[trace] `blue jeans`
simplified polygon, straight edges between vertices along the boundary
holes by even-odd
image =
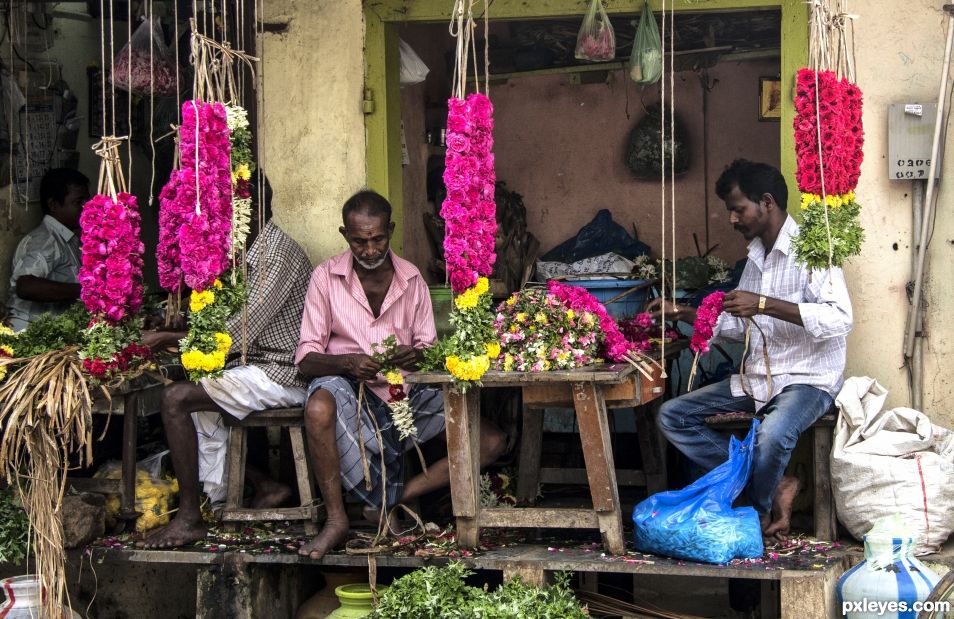
[[[757,431],[752,473],[746,492],[756,510],[763,514],[769,513],[776,488],[783,475],[799,436],[832,407],[833,399],[831,395],[815,387],[794,383],[786,387],[771,399],[761,412],[766,417]],[[754,400],[747,396],[735,396],[731,394],[730,379],[725,379],[666,402],[661,406],[657,419],[661,431],[668,441],[697,466],[708,471],[728,460],[728,437],[709,427],[703,422],[706,417],[723,412],[755,412]]]

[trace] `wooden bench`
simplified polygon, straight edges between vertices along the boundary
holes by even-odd
[[[226,503],[222,515],[222,522],[227,523],[258,521],[304,521],[306,533],[312,535],[317,534],[317,521],[323,510],[320,502],[315,500],[311,475],[304,440],[304,412],[302,408],[260,410],[250,414],[242,420],[223,414],[224,423],[231,429],[227,455],[228,470]],[[275,427],[287,429],[290,440],[300,502],[299,507],[259,509],[244,507],[243,502],[247,449],[246,430],[251,427]]]
[[[831,484],[830,459],[833,437],[833,430],[837,417],[836,412],[830,411],[817,420],[808,430],[811,436],[813,456],[812,461],[814,488],[814,497],[813,506],[815,537],[820,540],[831,541],[836,540],[837,526],[836,515]],[[706,424],[715,429],[733,431],[744,431],[749,430],[753,417],[761,420],[764,416],[747,413],[725,413],[705,418]]]

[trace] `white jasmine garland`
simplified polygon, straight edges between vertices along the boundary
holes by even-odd
[[[391,417],[393,422],[399,433],[399,439],[403,441],[410,437],[417,437],[417,429],[414,423],[413,411],[411,409],[409,400],[405,398],[394,402],[390,402],[388,405],[391,410]]]
[[[236,105],[225,105],[226,113],[226,123],[230,131],[234,131],[238,128],[249,128],[249,123],[246,110],[240,106]]]
[[[246,247],[247,238],[250,232],[250,226],[252,211],[252,198],[241,198],[233,197],[232,206],[232,222],[231,233],[232,239],[230,251],[231,258],[234,258],[235,254],[240,251],[244,251]]]

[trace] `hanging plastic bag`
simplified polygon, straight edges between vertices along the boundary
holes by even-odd
[[[413,85],[424,81],[429,72],[429,68],[416,53],[412,47],[402,39],[399,39],[400,63],[400,85]]]
[[[580,60],[597,61],[614,61],[616,50],[615,35],[613,27],[607,15],[601,0],[591,0],[590,7],[584,19],[579,33],[575,50],[575,58]]]
[[[116,55],[113,62],[114,72],[111,78],[112,83],[117,87],[139,96],[174,96],[177,92],[174,55],[165,43],[159,19],[151,18],[143,21],[137,28],[128,42]],[[150,72],[150,58],[153,66]]]
[[[762,556],[764,549],[758,513],[751,507],[732,508],[732,503],[748,482],[751,472],[755,435],[760,422],[754,419],[752,428],[743,441],[731,437],[728,460],[682,490],[657,493],[638,504],[634,509],[635,545],[638,550],[687,560],[724,564],[736,558],[754,558]]]
[[[662,52],[660,36],[657,24],[648,2],[644,1],[644,5],[636,32],[629,64],[629,74],[634,83],[647,85],[656,83],[660,79],[662,72]]]

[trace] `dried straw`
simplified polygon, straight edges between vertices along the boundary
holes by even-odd
[[[15,483],[30,523],[31,539],[38,577],[47,593],[43,600],[44,616],[55,617],[61,614],[65,596],[65,561],[61,506],[66,487],[66,477],[71,455],[79,455],[79,466],[88,465],[92,459],[92,400],[77,353],[79,347],[70,347],[44,353],[27,359],[0,360],[3,365],[22,363],[0,387],[0,467],[8,483]]]

